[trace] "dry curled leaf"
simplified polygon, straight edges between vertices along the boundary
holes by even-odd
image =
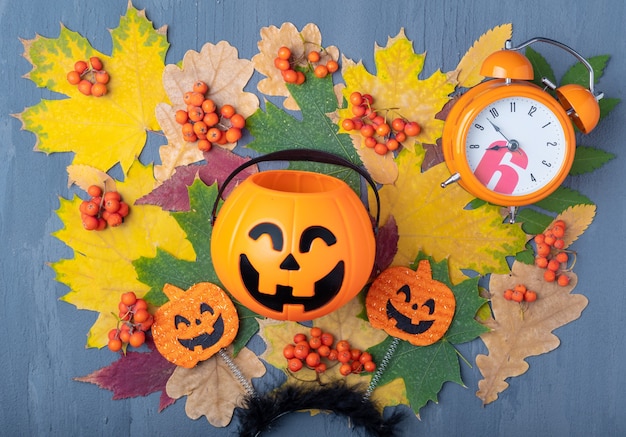
[[[299,106],[290,94],[280,71],[275,67],[274,63],[278,50],[282,45],[290,48],[292,55],[292,61],[294,65],[303,68],[308,66],[307,59],[307,54],[312,51],[321,51],[320,63],[324,63],[331,59],[338,60],[339,51],[335,46],[323,47],[321,33],[317,25],[310,23],[306,24],[300,32],[293,23],[282,23],[280,28],[273,26],[263,27],[260,32],[261,40],[257,43],[259,51],[252,59],[255,70],[267,77],[259,81],[257,88],[262,93],[272,96],[286,96],[283,106],[290,110],[300,110]]]
[[[511,39],[512,33],[512,25],[510,23],[497,26],[483,34],[466,53],[458,64],[456,69],[459,73],[458,78],[459,86],[468,88],[476,85],[481,82],[484,78],[479,72],[485,58],[494,52],[503,48],[507,40]]]
[[[188,417],[195,420],[204,415],[212,426],[225,427],[231,422],[234,410],[245,395],[246,391],[220,355],[216,355],[192,368],[177,367],[167,383],[166,388],[167,395],[176,399],[187,395],[185,410]],[[244,348],[232,360],[249,382],[251,378],[260,377],[265,374],[265,366],[250,349]],[[232,357],[232,346],[225,350],[225,353]]]
[[[568,208],[560,214],[555,220],[564,220],[567,226],[567,229],[563,238],[565,245],[564,247],[567,248],[581,236],[592,222],[595,216],[596,210],[596,205],[592,204],[580,204]]]
[[[514,261],[511,273],[507,275],[492,275],[489,286],[492,297],[491,302],[494,317],[484,323],[492,329],[481,337],[489,351],[488,355],[478,355],[475,360],[483,378],[478,384],[479,389],[476,394],[485,404],[495,401],[500,393],[508,387],[507,379],[525,373],[530,365],[524,360],[528,357],[543,354],[553,350],[559,346],[560,340],[552,331],[580,317],[588,302],[585,296],[578,294],[571,294],[577,283],[576,274],[568,273],[571,279],[569,286],[560,286],[555,282],[549,283],[543,280],[544,269]],[[536,301],[531,303],[519,303],[504,299],[504,290],[514,287],[518,284],[523,284],[529,289],[536,291],[538,297]]]
[[[259,108],[259,100],[255,94],[243,91],[254,71],[251,61],[239,58],[237,49],[224,40],[216,44],[206,43],[199,52],[191,50],[185,53],[181,68],[173,64],[166,65],[163,75],[163,86],[172,104],[160,103],[156,109],[156,117],[168,141],[168,145],[161,147],[159,151],[162,165],[155,165],[155,178],[162,183],[172,175],[176,167],[203,160],[203,154],[197,147],[197,142],[186,142],[183,138],[180,125],[174,120],[176,111],[187,107],[183,100],[184,93],[192,90],[194,82],[201,80],[210,87],[206,97],[212,99],[218,107],[228,104],[232,105],[238,113],[247,118]],[[223,146],[230,149],[235,148],[235,144],[228,144]]]

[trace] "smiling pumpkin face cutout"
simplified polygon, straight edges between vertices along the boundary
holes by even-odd
[[[196,284],[186,291],[167,283],[163,290],[170,300],[159,308],[155,314],[152,329],[152,333],[157,350],[169,361],[177,365],[188,368],[192,368],[199,362],[208,359],[220,350],[231,344],[237,334],[239,322],[235,306],[225,292],[215,284],[205,282]]]
[[[370,217],[356,193],[343,181],[323,174],[301,171],[278,170],[257,173],[249,177],[231,193],[221,208],[213,229],[211,248],[213,265],[220,280],[233,297],[249,309],[264,316],[280,320],[305,321],[325,315],[345,304],[359,292],[369,279],[375,256],[375,241]]]
[[[432,279],[432,271],[429,261],[423,260],[419,262],[417,271],[401,266],[391,267],[382,272],[371,285],[366,298],[366,307],[369,320],[373,327],[384,330],[390,335],[407,341],[416,346],[426,346],[434,343],[441,339],[447,331],[454,316],[456,304],[454,294],[446,284]]]

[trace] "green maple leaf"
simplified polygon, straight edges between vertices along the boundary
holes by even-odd
[[[410,406],[416,414],[430,401],[437,402],[437,396],[444,383],[449,381],[464,386],[460,372],[459,355],[454,345],[470,341],[488,330],[474,319],[476,314],[486,301],[478,295],[478,278],[468,279],[456,285],[451,283],[446,260],[436,263],[430,258],[420,254],[411,268],[416,267],[420,259],[429,259],[434,279],[444,283],[451,289],[455,296],[456,302],[455,314],[449,329],[441,340],[429,346],[416,347],[405,341],[400,341],[390,336],[384,341],[368,350],[379,363],[393,342],[398,342],[397,347],[379,381],[379,386],[383,386],[399,378],[403,379]]]
[[[301,110],[301,119],[294,117],[270,102],[266,102],[266,111],[258,110],[246,120],[246,126],[255,139],[246,146],[263,154],[286,149],[313,149],[331,153],[360,166],[361,162],[348,134],[338,134],[338,125],[329,118],[328,114],[335,112],[338,106],[338,101],[333,89],[332,77],[321,79],[314,76],[310,71],[306,71],[306,81],[301,85],[286,85]],[[333,175],[345,181],[354,188],[359,186],[358,175],[348,170],[325,164],[293,162],[289,167]]]
[[[163,292],[163,287],[167,282],[186,290],[198,282],[211,282],[222,286],[215,272],[211,258],[211,239],[212,229],[211,224],[212,208],[217,197],[217,184],[208,186],[197,178],[188,189],[190,204],[189,211],[171,213],[186,234],[196,253],[196,259],[192,261],[177,258],[164,250],[158,249],[154,258],[142,257],[133,262],[139,280],[150,287],[150,291],[146,294],[145,299],[155,306],[160,306],[167,302],[168,298]],[[257,316],[234,300],[240,319],[239,331],[235,343],[235,352],[239,351],[258,330]]]

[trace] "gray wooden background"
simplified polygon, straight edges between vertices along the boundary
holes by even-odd
[[[61,226],[53,211],[59,206],[58,196],[68,197],[66,168],[71,156],[60,154],[50,157],[31,151],[36,141],[32,133],[21,131],[19,121],[10,116],[53,95],[21,77],[30,70],[19,38],[58,37],[61,23],[87,37],[98,50],[111,53],[110,28],[116,28],[127,7],[127,0],[36,0],[0,1],[0,372],[0,436],[121,436],[236,435],[235,428],[215,429],[203,418],[194,422],[185,416],[183,400],[158,414],[158,395],[124,401],[112,401],[110,392],[71,380],[108,364],[115,358],[110,352],[84,349],[86,331],[96,316],[57,300],[69,290],[53,280],[53,271],[45,264],[72,255],[68,248],[49,235]],[[556,352],[529,359],[530,370],[512,383],[496,402],[483,408],[475,393],[480,375],[476,367],[462,366],[467,388],[449,383],[441,391],[439,401],[422,409],[421,420],[411,417],[404,422],[404,436],[609,436],[626,434],[626,384],[624,336],[626,321],[626,290],[624,278],[625,229],[626,107],[622,102],[594,133],[580,141],[616,154],[618,158],[593,174],[568,180],[567,184],[591,198],[598,206],[595,222],[574,246],[579,253],[576,269],[580,280],[575,292],[585,294],[590,302],[581,319],[556,331],[562,342]],[[351,59],[360,59],[373,71],[373,44],[385,45],[388,36],[395,36],[403,26],[416,52],[428,51],[424,76],[439,68],[449,72],[472,43],[486,30],[506,22],[513,23],[515,43],[538,35],[565,42],[586,56],[610,53],[613,57],[597,88],[609,96],[625,99],[626,45],[626,3],[620,0],[570,1],[492,1],[422,0],[354,1],[134,0],[134,6],[144,10],[157,27],[168,24],[168,63],[178,62],[188,49],[199,50],[204,43],[226,40],[238,48],[242,57],[251,58],[257,51],[260,27],[291,21],[300,28],[311,21],[321,28],[324,44],[337,46]],[[341,418],[298,414],[287,417],[278,435],[319,436],[355,435]],[[548,48],[537,47],[560,75],[574,61],[568,55]],[[461,348],[465,356],[474,357],[485,350],[479,340]],[[146,152],[148,160],[157,157],[154,146]]]

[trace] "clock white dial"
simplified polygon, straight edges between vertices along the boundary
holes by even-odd
[[[483,108],[472,121],[465,138],[465,150],[468,164],[475,177],[489,189],[497,193],[515,196],[533,193],[550,183],[559,173],[567,158],[566,134],[557,116],[545,105],[533,99],[525,97],[514,96],[496,100]]]

